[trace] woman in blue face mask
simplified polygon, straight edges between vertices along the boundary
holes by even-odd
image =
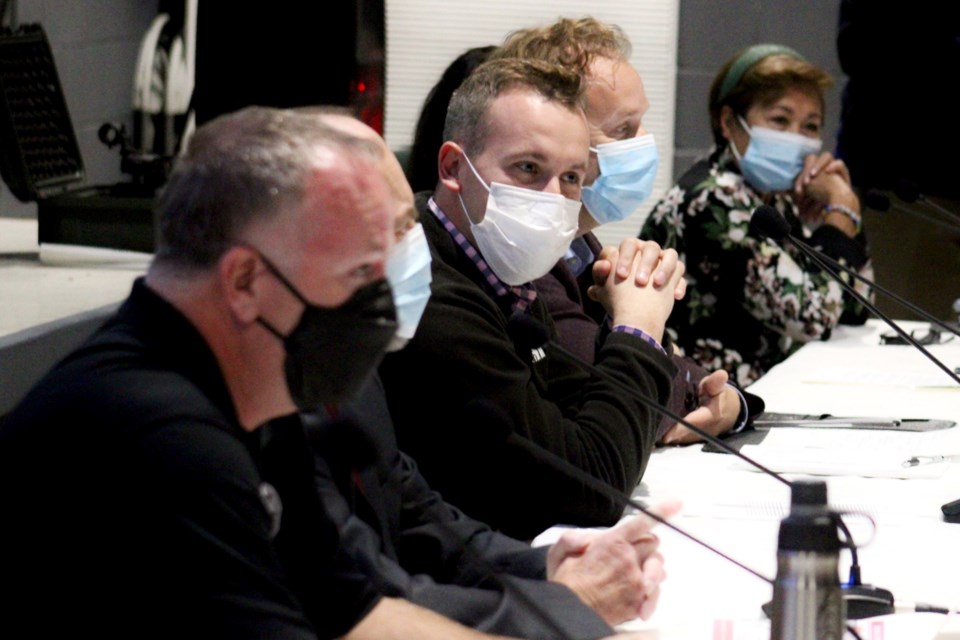
[[[726,63],[714,79],[708,100],[715,147],[711,154],[688,170],[651,211],[639,236],[676,249],[687,266],[688,295],[675,306],[669,324],[683,350],[706,368],[724,368],[744,386],[755,380],[806,342],[827,338],[837,322],[863,323],[867,314],[857,302],[847,298],[829,276],[810,267],[793,247],[754,238],[748,233],[751,214],[761,204],[773,205],[789,223],[793,234],[806,239],[832,257],[871,276],[866,241],[861,228],[860,205],[844,163],[823,150],[824,116],[824,91],[833,83],[828,75],[794,50],[773,43],[748,47]]]

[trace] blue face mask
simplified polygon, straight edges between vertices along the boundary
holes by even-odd
[[[593,218],[600,224],[623,220],[636,211],[645,200],[650,197],[659,161],[657,148],[652,134],[599,145],[595,148],[601,173],[592,185],[584,187],[581,193],[582,201]]]
[[[392,291],[398,326],[395,336],[387,350],[391,351],[400,349],[413,337],[431,294],[430,284],[432,279],[431,268],[431,256],[422,226],[417,223],[392,247],[385,266],[386,276]]]
[[[819,153],[823,141],[798,134],[761,127],[750,128],[743,118],[739,118],[741,124],[750,136],[750,142],[745,154],[741,158],[734,143],[730,142],[731,150],[738,161],[741,171],[748,182],[761,192],[785,191],[791,188],[796,177],[802,169],[807,155]]]

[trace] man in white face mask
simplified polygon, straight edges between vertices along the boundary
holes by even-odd
[[[552,524],[610,525],[623,513],[620,504],[538,461],[538,449],[546,449],[624,492],[636,486],[654,442],[658,419],[641,402],[545,348],[533,347],[514,332],[513,314],[528,314],[552,333],[553,323],[530,281],[541,276],[564,254],[576,232],[582,182],[589,162],[589,135],[580,104],[580,81],[577,74],[547,63],[498,59],[476,69],[451,99],[438,163],[439,179],[435,192],[417,195],[417,207],[433,256],[432,296],[413,339],[404,350],[388,355],[380,368],[401,448],[414,457],[430,484],[459,508],[515,537],[529,538]],[[596,365],[648,397],[667,398],[674,367],[661,345],[664,324],[681,284],[683,268],[673,252],[661,252],[659,245],[633,240],[623,251],[632,256],[627,277],[601,278],[593,293],[611,316],[611,331],[597,352]],[[639,286],[637,274],[660,271],[664,274],[658,287],[645,277]],[[618,250],[603,255],[607,267],[618,260]]]
[[[611,626],[653,611],[662,577],[656,536],[649,534],[653,521],[641,516],[604,532],[576,532],[549,548],[537,548],[494,531],[450,505],[428,486],[413,460],[399,451],[380,380],[374,375],[351,403],[302,416],[310,431],[316,457],[316,483],[328,512],[339,528],[341,549],[376,590],[427,608],[469,626],[514,637],[561,638],[568,640],[595,640],[615,633]],[[330,127],[377,144],[383,153],[382,173],[390,188],[396,241],[390,249],[385,269],[393,293],[399,332],[406,340],[415,335],[420,314],[430,295],[430,252],[414,206],[414,196],[393,153],[373,129],[339,110],[321,108],[318,118]],[[478,584],[476,572],[497,576]],[[666,518],[672,509],[666,504],[658,510]],[[632,553],[615,553],[616,548],[632,548]]]
[[[559,330],[561,344],[584,359],[593,360],[598,326],[604,322],[605,310],[586,295],[586,287],[592,284],[591,267],[602,246],[591,231],[600,225],[623,220],[634,214],[651,195],[659,161],[655,140],[642,124],[649,105],[642,78],[630,62],[632,45],[624,32],[618,26],[587,17],[578,19],[562,18],[550,25],[517,30],[493,53],[492,57],[537,59],[563,65],[578,72],[585,84],[585,114],[590,132],[591,158],[584,184],[577,236],[566,255],[535,283]],[[669,409],[693,424],[715,435],[746,426],[751,415],[746,399],[755,411],[763,406],[758,397],[742,393],[728,383],[726,371],[708,372],[688,358],[677,355],[673,358],[678,367]],[[660,427],[660,442],[679,445],[701,439],[696,433],[664,417]],[[621,258],[618,267],[626,271],[630,264]]]

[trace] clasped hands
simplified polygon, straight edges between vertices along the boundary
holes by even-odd
[[[646,515],[640,514],[626,517],[616,525],[606,530],[574,529],[564,532],[547,554],[547,575],[549,579],[567,586],[600,615],[611,626],[636,618],[648,619],[654,611],[660,594],[660,585],[666,576],[663,566],[663,558],[659,551],[659,539],[650,531],[658,522]],[[650,510],[663,518],[668,518],[680,511],[680,502],[673,501],[660,504]]]
[[[685,267],[674,249],[664,250],[655,242],[629,238],[622,241],[617,248],[605,247],[595,262],[593,270],[594,285],[589,290],[590,297],[602,303],[615,324],[624,324],[641,329],[662,343],[664,329],[674,301],[682,299],[686,292]],[[740,410],[739,396],[729,384],[726,371],[719,370],[711,373],[700,382],[700,406],[685,417],[689,423],[717,436],[732,427]],[[698,434],[678,423],[667,432],[660,441],[664,444],[688,444],[702,440]],[[846,167],[837,167],[835,162],[825,166],[815,165],[810,168],[823,172],[842,172]]]
[[[811,154],[805,158],[804,167],[794,182],[793,193],[797,202],[801,219],[810,224],[819,223],[824,205],[837,204],[845,206],[855,212],[860,213],[860,202],[853,190],[850,173],[843,160],[836,158],[829,152],[823,152],[819,154]],[[841,214],[834,214],[827,217],[826,222],[838,228],[852,238],[857,232],[856,224]]]
[[[618,247],[604,247],[594,264],[592,273],[595,284],[588,291],[589,296],[603,305],[614,324],[624,324],[641,330],[661,342],[667,318],[672,310],[674,301],[682,298],[686,290],[686,283],[683,277],[685,268],[674,249],[663,249],[655,242],[629,238],[622,241]]]

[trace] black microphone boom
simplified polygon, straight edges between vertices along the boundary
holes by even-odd
[[[891,208],[896,211],[910,215],[941,228],[952,233],[960,233],[960,223],[954,223],[946,221],[924,212],[920,211],[919,209],[899,206],[891,202],[890,198],[884,194],[876,190],[871,189],[865,193],[864,201],[865,205],[869,208],[879,212],[888,212]]]
[[[960,218],[957,214],[932,201],[923,194],[915,183],[907,180],[900,180],[895,186],[893,190],[896,196],[904,202],[910,204],[918,202],[937,212],[946,217],[956,220]]]
[[[770,469],[743,454],[734,447],[662,406],[657,402],[642,395],[628,385],[570,352],[560,344],[550,338],[548,331],[538,320],[523,312],[516,312],[509,318],[507,330],[516,343],[524,348],[535,349],[549,346],[552,350],[586,368],[593,374],[617,386],[638,400],[647,408],[684,426],[714,445],[738,457],[762,472],[789,486],[789,482]]]
[[[539,463],[556,470],[588,486],[593,490],[606,496],[622,507],[630,506],[661,524],[768,583],[772,585],[773,580],[731,557],[721,551],[673,524],[640,502],[614,488],[603,481],[591,475],[549,450],[518,434],[511,428],[509,419],[503,410],[489,402],[475,402],[473,406],[481,411],[485,422],[496,432],[500,432],[501,427],[505,434],[505,440],[509,439],[511,443],[521,447]],[[527,338],[532,338],[535,334],[531,332],[526,334]],[[534,325],[530,325],[532,330],[541,331]],[[524,338],[519,338],[518,343],[522,342]],[[547,343],[539,343],[543,346]]]
[[[933,315],[873,281],[863,276],[856,271],[821,252],[818,252],[819,257],[828,263],[832,271],[840,270],[898,303],[915,314],[953,334],[960,336],[960,327],[949,324],[937,318]],[[751,218],[750,231],[756,235],[765,235],[770,238],[779,241],[789,235],[789,225],[783,217],[776,213],[776,217],[783,222],[784,227],[777,222],[772,221],[769,213],[764,212],[757,219],[755,224]],[[881,205],[879,199],[883,197],[889,207],[889,199],[881,194],[875,192],[867,195],[868,204],[873,194],[874,204]],[[960,226],[955,229],[960,232]]]
[[[850,284],[841,279],[829,263],[839,264],[790,234],[789,224],[776,209],[768,205],[760,205],[752,214],[749,226],[751,235],[766,237],[778,242],[786,241],[794,246],[821,269],[830,274],[841,286],[845,291],[857,300],[874,315],[882,320],[906,342],[912,345],[948,375],[951,379],[960,385],[960,376],[934,356],[906,331],[880,310]],[[857,274],[857,279],[876,288],[876,284]],[[956,333],[955,329],[942,325],[949,331]],[[877,290],[892,295],[878,287]],[[924,312],[924,317],[933,317]],[[845,272],[853,274],[852,270]]]
[[[523,348],[534,349],[549,347],[551,351],[574,362],[588,370],[593,374],[617,386],[655,412],[678,422],[716,446],[734,455],[765,474],[792,488],[792,483],[777,473],[742,453],[723,440],[690,423],[599,368],[572,353],[550,337],[546,327],[530,315],[517,311],[508,320],[508,332],[516,343]],[[499,420],[488,420],[493,424],[499,423],[507,429],[508,437],[521,441],[534,457],[553,468],[558,468],[587,485],[621,504],[626,503],[660,522],[664,521],[608,485],[547,450],[512,432],[505,416]],[[855,572],[851,569],[851,587],[856,587],[858,596],[868,593],[872,594],[875,600],[885,598],[889,591],[861,584],[858,565]],[[668,527],[755,575],[771,583],[772,581],[666,522]],[[848,618],[863,617],[857,608],[852,606],[848,608]],[[893,613],[893,601],[891,596],[885,613]],[[503,414],[497,407],[489,407],[490,411]],[[845,591],[845,600],[855,593]]]

